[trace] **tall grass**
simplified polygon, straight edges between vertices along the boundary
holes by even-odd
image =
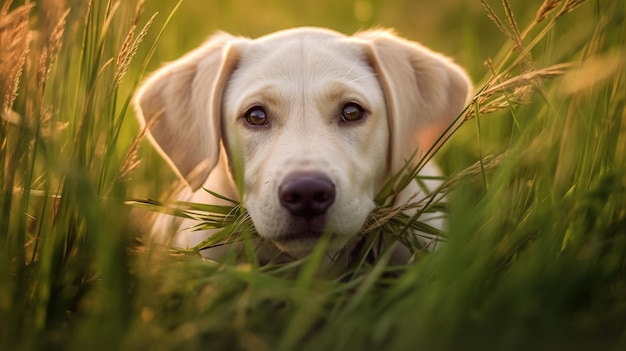
[[[204,261],[195,255],[138,245],[125,202],[132,194],[163,189],[150,163],[137,168],[141,152],[130,120],[129,101],[171,17],[167,12],[155,19],[138,4],[122,1],[73,3],[70,9],[62,1],[3,5],[0,10],[0,85],[2,101],[0,141],[0,349],[63,349],[110,348],[287,350],[294,349],[597,349],[620,350],[626,347],[626,79],[625,69],[626,5],[619,1],[546,0],[531,10],[507,3],[483,2],[484,14],[475,20],[502,34],[504,43],[498,53],[469,58],[468,67],[486,61],[474,100],[463,115],[463,125],[435,155],[451,175],[444,188],[450,213],[447,243],[437,251],[418,256],[411,265],[390,269],[380,262],[337,280],[316,277],[315,256],[302,262],[271,269],[250,264],[219,264]],[[377,212],[380,233],[399,230],[409,220],[388,207]]]

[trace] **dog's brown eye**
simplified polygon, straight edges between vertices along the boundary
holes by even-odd
[[[268,121],[267,115],[263,109],[259,107],[254,107],[247,111],[245,115],[246,120],[250,125],[257,126],[267,125]]]
[[[342,121],[347,122],[356,121],[362,119],[365,113],[362,107],[355,103],[347,103],[343,108],[341,117]]]

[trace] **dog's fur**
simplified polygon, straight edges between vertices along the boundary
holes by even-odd
[[[360,229],[375,206],[374,197],[387,180],[418,150],[414,163],[450,125],[468,101],[471,83],[464,71],[450,60],[416,43],[398,37],[390,31],[374,30],[347,36],[330,30],[314,28],[298,28],[281,31],[255,40],[218,33],[198,48],[175,61],[167,64],[150,77],[136,93],[135,106],[142,127],[149,127],[148,138],[188,186],[178,198],[199,203],[221,203],[201,188],[207,188],[231,198],[240,198],[232,174],[242,174],[244,189],[243,202],[260,236],[272,242],[289,255],[299,257],[309,253],[322,233],[330,234],[329,251],[336,251],[348,243]],[[212,233],[184,230],[194,224],[187,221],[174,225],[169,216],[160,215],[152,229],[159,241],[172,237],[171,245],[181,247],[194,246]],[[289,203],[294,198],[284,194],[288,187],[295,187],[297,196],[322,191],[322,200],[311,199],[306,205],[317,210],[303,212]],[[352,121],[341,119],[345,107],[354,113],[354,106],[363,108],[362,118]],[[265,114],[266,124],[258,126],[249,122],[250,110]],[[398,201],[405,201],[420,190],[416,184],[404,190]],[[422,172],[434,174],[435,170],[429,164]],[[245,169],[232,169],[235,164],[243,164]]]

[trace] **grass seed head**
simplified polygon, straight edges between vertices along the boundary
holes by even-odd
[[[31,39],[31,34],[28,28],[28,20],[33,4],[24,5],[17,8],[9,13],[8,10],[11,1],[7,1],[0,11],[0,98],[2,98],[2,108],[0,112],[3,115],[8,114],[17,94],[19,83],[30,47]]]

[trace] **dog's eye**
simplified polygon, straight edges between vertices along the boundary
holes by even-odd
[[[359,105],[355,103],[347,103],[343,108],[341,117],[342,121],[346,122],[350,122],[355,121],[362,119],[365,113],[362,107]]]
[[[263,109],[259,107],[253,107],[245,113],[245,117],[248,124],[255,126],[260,126],[267,125],[268,121],[268,119],[267,115]]]

